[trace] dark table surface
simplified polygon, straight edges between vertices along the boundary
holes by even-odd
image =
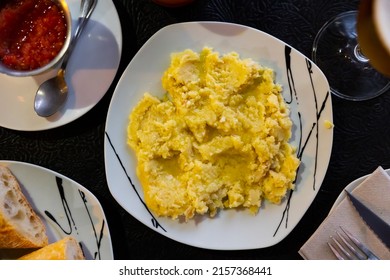
[[[110,194],[106,181],[104,163],[104,135],[106,116],[111,98],[117,82],[127,65],[138,50],[156,31],[169,24],[187,21],[218,21],[238,23],[253,27],[268,33],[284,41],[307,56],[311,56],[311,47],[317,32],[326,21],[340,12],[356,9],[359,1],[319,0],[197,0],[189,6],[173,9],[161,7],[148,0],[114,0],[122,24],[123,42],[123,50],[119,70],[115,79],[104,98],[89,112],[80,118],[64,126],[46,131],[28,132],[16,131],[0,127],[0,159],[26,162],[42,166],[60,173],[74,180],[90,190],[100,201],[104,209],[112,238],[115,259],[301,259],[298,250],[313,233],[324,219],[343,188],[354,179],[370,173],[380,166],[390,169],[390,91],[370,101],[356,102],[348,101],[332,96],[334,120],[334,137],[332,153],[327,173],[317,196],[305,215],[295,228],[283,241],[271,247],[260,249],[236,251],[222,251],[202,249],[182,244],[165,237],[143,225],[119,206]]]

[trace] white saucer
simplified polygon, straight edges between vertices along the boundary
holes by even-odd
[[[35,112],[33,106],[35,93],[40,83],[57,73],[54,70],[44,74],[32,77],[11,77],[0,73],[0,126],[21,131],[33,131],[46,130],[64,125],[82,116],[95,106],[105,94],[110,86],[117,72],[120,60],[122,48],[122,36],[121,27],[117,11],[111,0],[100,0],[97,5],[69,61],[67,71],[67,81],[69,85],[69,97],[61,111],[48,118],[39,117]],[[73,33],[76,25],[80,7],[80,1],[68,0],[68,4],[72,15],[73,23]]]

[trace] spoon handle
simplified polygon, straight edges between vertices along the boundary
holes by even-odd
[[[67,63],[76,43],[82,32],[96,5],[98,1],[99,0],[82,0],[80,6],[80,15],[78,19],[78,25],[77,25],[75,33],[66,53],[65,54],[62,62],[60,71],[64,72],[67,65]]]
[[[81,32],[89,18],[93,11],[97,3],[97,0],[82,0],[80,6],[80,15],[78,21],[78,25],[74,36],[76,40],[77,40],[81,33]]]

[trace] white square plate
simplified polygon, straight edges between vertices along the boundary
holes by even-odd
[[[109,109],[106,126],[105,153],[106,176],[111,193],[121,206],[132,215],[147,226],[160,233],[179,242],[202,248],[228,250],[249,249],[266,247],[276,244],[286,237],[298,223],[314,199],[319,190],[327,169],[332,148],[333,130],[325,127],[325,120],[332,122],[332,109],[329,85],[323,73],[305,56],[281,41],[256,29],[236,24],[216,22],[189,22],[167,26],[152,36],[134,57],[123,74],[114,93]],[[291,142],[297,149],[301,164],[298,171],[295,190],[289,193],[284,201],[278,206],[266,202],[255,217],[246,211],[232,210],[222,210],[215,218],[199,217],[186,223],[166,218],[157,218],[146,206],[143,200],[143,191],[136,174],[136,156],[126,144],[127,136],[128,116],[146,91],[161,98],[164,93],[161,84],[161,76],[170,64],[170,54],[188,48],[199,52],[205,45],[222,54],[235,51],[243,58],[251,58],[262,65],[272,68],[276,74],[276,82],[283,86],[283,95],[289,106],[293,125]]]

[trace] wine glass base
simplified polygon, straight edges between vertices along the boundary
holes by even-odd
[[[349,100],[358,101],[371,99],[380,95],[390,89],[390,80],[378,72],[370,65],[369,61],[362,53],[358,45],[356,27],[357,11],[351,11],[340,14],[328,22],[321,28],[314,41],[312,52],[312,57],[313,61],[322,71],[328,80],[332,93],[341,98]]]

